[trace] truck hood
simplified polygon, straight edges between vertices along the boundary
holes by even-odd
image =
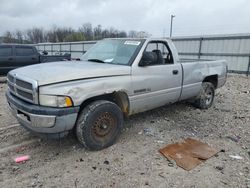
[[[13,70],[10,74],[15,74],[20,77],[24,77],[32,79],[37,81],[39,86],[55,83],[74,80],[81,79],[94,78],[112,76],[118,76],[129,75],[131,67],[122,65],[114,65],[102,63],[98,63],[85,61],[60,61],[62,62],[45,63],[34,65],[24,67]]]

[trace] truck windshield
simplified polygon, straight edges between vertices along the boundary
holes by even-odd
[[[96,62],[101,63],[117,64],[124,65],[129,65],[132,58],[136,53],[139,49],[143,42],[143,40],[113,39],[106,39],[97,43],[90,49],[81,57],[81,60]]]

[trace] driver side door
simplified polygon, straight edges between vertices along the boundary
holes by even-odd
[[[182,77],[182,69],[181,64],[175,64],[173,58],[171,51],[166,42],[160,41],[152,41],[147,44],[145,51],[150,52],[156,53],[157,57],[157,61],[151,64],[144,66],[132,67],[132,81],[133,95],[130,99],[133,112],[140,112],[152,109],[166,104],[171,103],[178,101],[181,93]]]

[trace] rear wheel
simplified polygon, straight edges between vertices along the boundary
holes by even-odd
[[[111,146],[115,142],[121,131],[123,127],[123,115],[119,107],[115,103],[108,101],[100,100],[92,103],[85,107],[82,112],[81,112],[77,121],[76,128],[76,134],[79,141],[82,144],[88,149],[93,150],[100,150],[107,147]]]
[[[207,109],[212,106],[214,100],[215,94],[215,88],[213,84],[209,82],[203,82],[202,84],[202,88],[199,95],[195,100],[194,105],[195,106],[202,109]]]

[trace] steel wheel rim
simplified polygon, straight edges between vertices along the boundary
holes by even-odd
[[[117,127],[117,119],[112,113],[108,112],[103,112],[96,118],[94,122],[91,130],[93,138],[97,141],[104,143],[105,143],[110,140],[113,136]]]

